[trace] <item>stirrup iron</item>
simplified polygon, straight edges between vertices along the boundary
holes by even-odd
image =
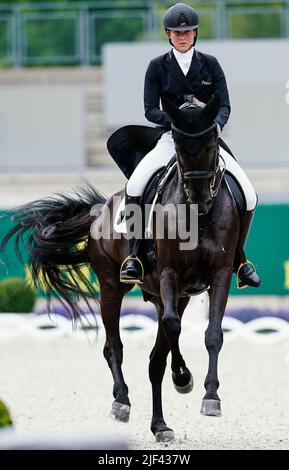
[[[139,257],[130,255],[125,258],[125,259],[122,263],[120,269],[120,281],[121,283],[132,284],[141,284],[143,283],[144,275],[144,268],[142,263]],[[141,274],[140,279],[123,279],[121,278],[121,274],[123,267],[128,260],[132,260],[131,259],[137,261],[141,269]]]
[[[246,265],[250,265],[252,266],[255,273],[256,273],[256,269],[254,264],[251,261],[247,260],[243,263],[241,263],[236,273],[236,281],[237,289],[244,289],[250,286],[248,285],[243,285],[241,280],[239,280],[239,273],[242,267]]]

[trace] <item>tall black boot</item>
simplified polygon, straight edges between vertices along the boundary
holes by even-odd
[[[245,245],[248,235],[253,218],[254,214],[254,210],[246,212],[245,220],[243,222],[240,228],[240,232],[235,254],[234,266],[234,270],[237,274],[237,284],[239,288],[243,288],[248,286],[255,287],[259,287],[261,283],[261,279],[256,272],[254,265],[249,261],[246,258],[244,250]]]
[[[128,238],[129,249],[129,253],[128,257],[124,260],[121,266],[120,273],[120,282],[131,284],[142,283],[144,275],[144,270],[143,265],[141,261],[137,256],[138,251],[141,239],[137,238]],[[125,218],[127,225],[127,233],[129,233],[128,224],[127,222],[130,217],[130,211],[127,204],[134,204],[141,208],[140,204],[141,202],[141,197],[137,197],[129,196],[126,192],[125,199]],[[139,226],[134,228],[135,233],[140,234],[137,230],[141,231],[142,217],[139,222]]]

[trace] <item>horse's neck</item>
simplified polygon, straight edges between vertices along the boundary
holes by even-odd
[[[163,204],[174,204],[174,205],[187,203],[186,202],[187,198],[185,193],[184,191],[183,184],[181,180],[181,175],[179,169],[178,169],[173,177],[168,183],[164,190],[162,195],[161,202]]]
[[[176,192],[176,204],[182,204],[186,203],[187,199],[187,196],[184,189],[184,184],[182,179],[181,174],[179,167],[178,166],[177,171],[175,176]]]

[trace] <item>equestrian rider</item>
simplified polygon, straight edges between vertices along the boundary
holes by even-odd
[[[188,5],[181,3],[177,3],[166,11],[164,18],[164,27],[170,43],[173,47],[169,52],[152,60],[147,69],[145,77],[144,94],[145,115],[148,120],[167,129],[158,142],[155,148],[144,157],[133,172],[126,186],[126,204],[140,204],[142,194],[149,179],[160,168],[168,164],[175,153],[175,147],[171,131],[171,119],[167,113],[160,108],[160,102],[163,96],[178,107],[188,100],[188,95],[193,96],[203,104],[208,102],[214,93],[218,92],[220,99],[220,107],[215,120],[217,124],[219,135],[228,120],[231,111],[226,81],[223,71],[216,58],[210,55],[198,52],[194,47],[197,39],[199,19],[196,11]],[[244,247],[257,203],[257,196],[248,178],[237,162],[230,154],[220,147],[220,153],[225,161],[227,171],[235,177],[241,186],[245,196],[247,208],[246,217],[240,229],[239,240]],[[129,255],[121,267],[120,280],[127,283],[136,283],[141,281],[141,265],[137,256],[132,256],[136,240],[132,237],[129,241]],[[242,248],[243,255],[238,255],[236,251],[234,270],[237,271],[242,284],[256,287],[260,286],[260,279],[251,263],[247,262]]]

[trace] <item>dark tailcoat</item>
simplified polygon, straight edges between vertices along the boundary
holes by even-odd
[[[145,76],[144,97],[145,115],[148,120],[165,128],[170,129],[171,120],[167,113],[160,109],[160,100],[164,96],[178,107],[188,100],[187,95],[193,95],[200,101],[207,103],[214,93],[218,92],[220,97],[220,108],[216,120],[222,128],[226,123],[230,114],[230,104],[228,91],[225,77],[222,68],[215,57],[195,50],[193,56],[190,68],[186,76],[183,73],[174,55],[172,50],[164,55],[154,58],[149,65]]]

